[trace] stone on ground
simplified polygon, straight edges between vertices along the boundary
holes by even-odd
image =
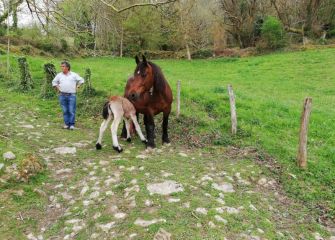
[[[103,231],[107,233],[108,233],[111,228],[115,225],[115,222],[109,222],[111,223],[101,224],[97,224],[98,227]]]
[[[140,218],[138,218],[134,223],[135,225],[143,227],[147,227],[153,224],[160,222],[166,222],[166,220],[164,219],[156,219],[148,220],[144,220]]]
[[[171,233],[168,232],[162,228],[160,228],[158,232],[155,234],[154,239],[155,240],[170,240],[171,238]]]
[[[57,154],[65,155],[66,154],[75,154],[76,152],[76,147],[57,147],[59,148],[54,148],[53,151]]]
[[[3,154],[3,159],[6,160],[14,160],[16,157],[14,153],[10,151],[7,152]]]
[[[212,188],[213,188],[220,191],[227,193],[235,192],[235,191],[232,184],[230,183],[224,183],[220,184],[214,183],[212,184]]]
[[[147,190],[152,194],[168,195],[172,193],[184,191],[183,186],[175,181],[169,180],[167,181],[166,181],[159,183],[148,184],[147,186]]]

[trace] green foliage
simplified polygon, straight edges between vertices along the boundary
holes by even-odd
[[[85,70],[85,74],[84,79],[85,79],[84,86],[82,93],[83,95],[87,97],[89,96],[93,96],[97,93],[96,92],[92,85],[91,78],[91,72],[90,68],[88,68]]]
[[[7,35],[6,34],[6,27],[4,25],[0,25],[0,37]]]
[[[60,41],[61,45],[61,51],[65,53],[69,48],[68,44],[66,40],[62,38]]]
[[[45,39],[41,41],[38,44],[38,48],[39,48],[46,52],[53,53],[58,53],[56,52],[60,49],[59,48],[55,43],[48,39]]]
[[[282,23],[277,18],[270,16],[265,19],[261,29],[261,34],[262,38],[265,42],[266,46],[266,48],[275,50],[284,47],[286,43],[285,40],[285,34]]]
[[[32,47],[29,45],[25,45],[20,47],[20,51],[26,55],[29,55],[32,51]]]
[[[56,74],[56,70],[54,64],[50,63],[46,63],[48,64],[44,64],[44,71],[45,75],[44,82],[42,87],[41,96],[43,98],[51,98],[55,96],[56,94],[55,88],[54,90],[52,86],[52,81],[55,77],[57,73]]]
[[[124,29],[125,31],[125,36],[129,36],[125,40],[125,44],[130,43],[134,46],[138,45],[139,49],[137,50],[149,49],[154,50],[158,50],[159,48],[161,37],[161,33],[160,29],[157,25],[157,22],[160,22],[160,16],[156,11],[152,11],[152,7],[148,7],[141,9],[136,9],[126,20]]]
[[[25,92],[28,91],[32,90],[34,88],[33,83],[33,81],[29,70],[29,66],[25,57],[20,57],[22,58],[18,58],[18,62],[20,70],[20,90]]]
[[[204,59],[206,58],[213,57],[213,51],[210,49],[200,49],[192,53],[192,58]]]
[[[328,35],[329,38],[334,38],[335,36],[335,28],[331,30],[330,30],[327,35]]]

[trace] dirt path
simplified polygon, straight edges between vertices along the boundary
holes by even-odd
[[[34,201],[25,203],[25,199],[30,199],[27,184],[15,186],[4,181],[1,189],[0,210],[2,214],[1,233],[6,238],[51,239],[232,239],[335,239],[327,230],[316,222],[317,216],[300,203],[286,197],[275,177],[265,169],[256,164],[248,154],[236,154],[238,150],[231,148],[187,149],[180,145],[160,146],[153,151],[147,152],[137,138],[131,144],[123,142],[125,153],[118,154],[111,150],[110,135],[106,133],[103,150],[97,152],[94,147],[98,126],[93,120],[88,120],[75,131],[60,130],[60,124],[54,116],[42,117],[38,109],[30,109],[6,103],[1,110],[1,132],[7,139],[2,151],[11,150],[18,158],[26,152],[33,152],[46,163],[46,178],[37,183],[33,183]],[[13,226],[17,226],[20,232],[15,237],[11,236]],[[15,168],[11,162],[5,162],[5,169]],[[21,194],[16,193],[21,190]]]

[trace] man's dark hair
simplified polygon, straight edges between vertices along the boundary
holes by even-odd
[[[69,62],[67,61],[63,61],[62,60],[61,65],[66,65],[64,66],[68,67],[69,71],[71,68],[71,66]]]

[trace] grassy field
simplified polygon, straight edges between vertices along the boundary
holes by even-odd
[[[204,151],[208,152],[214,146],[220,147],[235,146],[242,148],[251,146],[257,150],[259,162],[267,169],[275,171],[278,181],[291,198],[300,201],[310,209],[319,209],[318,213],[332,218],[335,212],[335,136],[334,132],[335,102],[335,49],[287,53],[278,53],[264,56],[236,59],[194,60],[190,62],[182,60],[154,60],[163,70],[174,91],[178,79],[182,81],[182,119],[172,121],[171,133],[174,139],[181,143],[189,141],[189,145],[204,146]],[[122,95],[127,77],[131,75],[135,67],[134,59],[106,58],[71,59],[73,71],[83,74],[86,67],[91,68],[94,87],[108,94]],[[308,156],[308,170],[304,171],[298,169],[295,162],[297,147],[299,124],[303,100],[307,96],[313,97],[313,107],[309,129]],[[33,57],[28,59],[37,88],[27,98],[35,99],[28,109],[35,109],[37,104],[39,113],[43,116],[57,116],[58,106],[55,100],[38,101],[39,87],[43,78],[42,65],[51,59]],[[237,137],[231,137],[229,133],[229,124],[230,118],[226,85],[232,83],[236,96],[239,131]],[[86,114],[81,111],[82,118],[91,119],[91,115],[100,112],[99,108],[87,108]],[[243,164],[236,167],[238,171],[246,171],[246,177],[250,175]],[[229,162],[220,163],[208,158],[224,169]],[[264,228],[272,228],[266,225],[266,213],[263,213]],[[265,235],[274,240],[274,230]],[[8,144],[3,142],[0,146],[4,149],[9,149]],[[208,239],[217,239],[215,230]],[[22,157],[28,149],[22,146]],[[230,230],[238,232],[239,227],[235,226]],[[191,154],[198,154],[199,148],[193,150]],[[11,58],[12,66],[16,65],[15,58]],[[13,80],[17,78],[17,73],[12,73]],[[0,60],[4,63],[5,57],[0,55]],[[59,60],[51,60],[58,66]],[[199,169],[207,168],[199,163]],[[35,181],[43,181],[44,175]],[[163,214],[168,218],[169,210]],[[167,169],[173,172],[173,165]],[[173,163],[179,162],[177,157]],[[245,206],[246,202],[238,204]],[[16,92],[9,95],[14,97]],[[255,198],[251,202],[258,202]],[[121,161],[123,165],[129,164]],[[83,102],[82,107],[87,107]]]

